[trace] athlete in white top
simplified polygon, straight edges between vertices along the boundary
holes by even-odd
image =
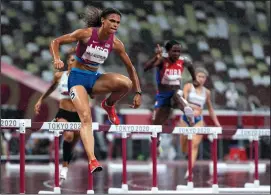
[[[57,122],[80,122],[80,119],[74,107],[70,97],[67,84],[68,84],[68,76],[72,67],[74,66],[75,59],[73,54],[75,53],[74,47],[68,54],[67,59],[68,71],[57,72],[55,73],[53,81],[51,85],[47,90],[39,99],[35,106],[35,114],[39,114],[41,109],[42,101],[52,93],[56,89],[58,90],[60,99],[59,105],[59,109],[54,120]],[[60,183],[61,185],[67,176],[68,167],[69,163],[72,158],[72,152],[73,148],[77,142],[79,140],[80,136],[79,132],[75,131],[64,131],[63,136],[64,141],[63,142],[63,160],[62,165],[63,167],[60,173]]]
[[[59,93],[59,96],[61,100],[64,99],[69,99],[70,101],[69,91],[68,93],[68,88],[67,84],[69,71],[64,71],[60,73],[61,75],[58,85],[57,89]],[[72,56],[71,58],[73,58]]]
[[[216,126],[220,126],[220,124],[214,112],[213,106],[212,106],[210,94],[211,94],[210,90],[205,87],[204,87],[208,74],[207,70],[201,67],[197,67],[195,71],[197,81],[198,81],[200,85],[198,87],[194,87],[193,84],[189,83],[185,84],[183,90],[183,96],[188,102],[190,107],[192,107],[194,111],[194,118],[195,122],[194,127],[202,127],[205,125],[203,119],[202,112],[205,104],[206,104],[210,115],[215,125]],[[192,166],[193,168],[198,154],[198,148],[203,136],[201,135],[193,135],[192,144]],[[187,136],[180,135],[181,146],[182,152],[184,152],[187,156]],[[180,127],[185,127],[189,126],[189,122],[186,116],[182,115],[180,122]],[[186,172],[185,178],[187,178],[188,174],[188,172]]]

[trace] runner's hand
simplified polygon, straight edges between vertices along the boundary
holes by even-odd
[[[59,58],[58,60],[53,61],[54,66],[56,69],[60,69],[64,67],[64,65],[63,60],[62,62]]]
[[[36,104],[34,108],[35,113],[38,115],[40,111],[40,109],[42,102],[39,100]]]
[[[141,95],[140,94],[136,94],[133,99],[133,104],[128,107],[132,108],[136,108],[135,109],[139,107],[140,107],[141,103]]]
[[[162,58],[162,49],[158,43],[156,49],[156,50],[155,54],[156,52],[156,56],[158,59]]]

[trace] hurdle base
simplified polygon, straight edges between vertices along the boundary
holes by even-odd
[[[187,185],[178,185],[176,188],[177,191],[191,190],[194,191],[192,190],[196,189],[196,192],[199,188],[194,188],[193,182],[188,182]],[[212,193],[219,193],[219,188],[218,184],[213,184],[211,189],[212,191]],[[207,188],[203,188],[205,191],[206,189]],[[202,188],[201,187],[200,189],[202,190]],[[208,192],[208,187],[207,190]]]
[[[49,164],[26,164],[25,166],[25,170],[28,172],[44,172],[48,173],[46,172],[53,173],[54,171],[54,167],[55,167],[54,163],[50,162]],[[19,171],[20,167],[20,164],[15,164],[7,162],[5,165],[5,167],[7,171],[7,172],[18,171]],[[62,166],[62,165],[60,165],[59,167],[61,170]]]
[[[94,190],[87,190],[87,194],[94,194]]]
[[[38,194],[61,194],[61,188],[59,187],[54,187],[54,190],[52,191],[39,191]]]
[[[270,193],[270,186],[265,186],[267,187],[262,187],[262,188],[260,187],[256,188],[258,187],[248,188],[219,188],[219,192],[226,192],[228,193],[233,192],[237,193],[235,192],[243,192],[256,193],[260,192],[265,193],[263,192]]]
[[[192,187],[192,185],[190,184],[186,185],[179,185],[176,187],[177,189],[176,191],[170,190],[159,190],[158,193],[161,194],[212,194],[212,188],[196,188]],[[189,188],[191,189],[188,189],[188,185],[189,185]],[[192,181],[191,183],[193,183]]]
[[[128,191],[128,184],[122,184],[121,188],[109,188],[108,191],[109,194],[126,193],[128,193],[129,189]]]
[[[187,185],[177,185],[176,190],[179,191],[186,190],[190,190],[194,188],[194,186],[193,182],[187,182]]]
[[[124,191],[123,189],[119,188],[109,188],[108,193],[109,194],[151,194],[155,193],[160,194],[211,194],[216,193],[231,192],[235,193],[236,192],[245,192],[249,193],[254,192],[252,193],[263,192],[270,193],[270,186],[265,186],[246,188],[219,188],[217,184],[215,184],[211,187],[213,188],[198,188],[188,189],[188,187],[183,185],[181,185],[177,186],[177,190],[176,191],[168,190],[163,190],[153,189],[148,191],[146,190],[132,190]]]
[[[214,184],[213,183],[212,188],[213,193],[217,193],[215,194],[219,193],[219,188],[218,184]]]
[[[217,163],[217,169],[218,173],[233,172],[237,171],[240,172],[246,172],[253,173],[255,172],[255,168],[254,163],[250,163],[252,162],[248,163]],[[259,173],[265,173],[266,171],[266,164],[264,163],[259,163],[258,168]],[[211,161],[209,164],[209,172],[212,176],[213,172],[213,164]]]
[[[185,189],[180,191],[174,190],[158,190],[157,192],[155,188],[155,191],[149,190],[129,190],[125,192],[120,188],[109,188],[108,193],[109,194],[196,194],[194,193],[201,194],[212,194],[212,188],[193,188],[192,190],[190,189]]]
[[[108,194],[116,194],[127,193],[127,191],[126,191],[121,188],[109,188],[108,190]]]
[[[121,190],[122,189],[124,191],[128,191],[128,185],[126,184],[122,184]]]
[[[159,191],[158,187],[153,187],[150,189],[152,190],[150,191],[155,193]]]
[[[134,164],[128,164],[127,167],[127,172],[146,173],[152,173],[152,165],[151,163],[146,165]],[[118,172],[122,172],[123,167],[121,163],[108,163],[108,170],[109,174],[115,173]],[[165,173],[167,170],[167,166],[164,164],[158,164],[157,167],[157,171],[160,173]]]
[[[270,191],[270,186],[266,185],[260,185],[260,181],[258,180],[254,180],[254,183],[245,183],[244,187],[249,189],[254,188],[256,188],[260,190],[260,191],[263,190],[268,190],[269,189]]]
[[[245,183],[245,186],[243,187],[248,188],[253,188],[256,187],[254,188],[260,187],[260,183],[259,180],[254,180],[254,183]]]

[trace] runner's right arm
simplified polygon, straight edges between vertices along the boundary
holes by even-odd
[[[148,70],[153,68],[154,67],[160,66],[162,63],[163,58],[162,55],[162,50],[159,44],[158,44],[156,49],[156,53],[154,57],[146,62],[144,66],[144,72],[148,71]]]
[[[35,108],[34,109],[36,114],[39,114],[40,108],[43,100],[49,96],[56,88],[58,85],[60,79],[63,73],[64,72],[56,72],[54,76],[53,82],[52,82],[51,86],[47,89],[45,93],[43,93],[41,97],[39,99],[35,105]]]

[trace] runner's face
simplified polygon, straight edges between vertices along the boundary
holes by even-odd
[[[180,45],[173,45],[171,49],[170,49],[168,53],[169,57],[172,61],[177,61],[179,58],[181,54],[181,49]]]
[[[75,60],[74,55],[70,55],[68,61],[68,69],[72,68],[72,66],[73,68],[75,64]]]
[[[202,86],[205,84],[207,77],[205,73],[199,72],[196,74],[196,78],[197,80],[200,84]]]
[[[112,14],[108,15],[106,18],[102,18],[102,23],[105,30],[106,28],[106,32],[107,31],[111,34],[116,33],[117,30],[120,24],[121,17],[117,14]]]

